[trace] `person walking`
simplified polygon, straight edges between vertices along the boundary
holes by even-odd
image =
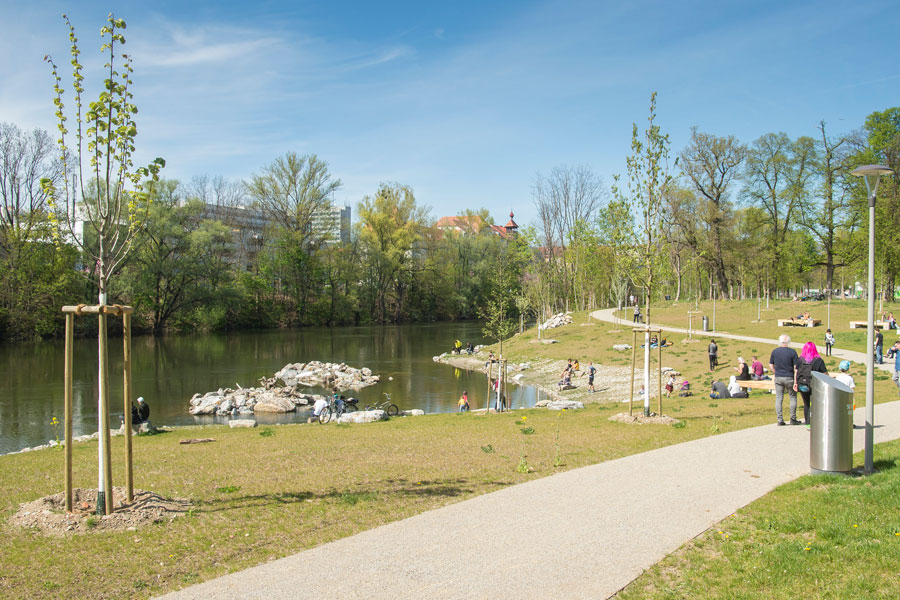
[[[879,364],[883,364],[883,335],[880,328],[875,328],[875,338],[874,347],[875,361]]]
[[[797,369],[799,358],[796,352],[790,348],[790,337],[784,334],[779,337],[779,347],[773,350],[770,356],[769,368],[774,377],[775,407],[778,426],[785,425],[782,408],[784,392],[788,390],[790,402],[790,425],[797,425],[802,424],[796,419],[797,397]]]
[[[809,426],[811,423],[811,403],[810,405],[812,372],[828,373],[824,360],[820,356],[814,343],[810,341],[805,344],[801,351],[800,360],[797,367],[797,380],[798,390],[801,396],[804,406],[804,417],[805,425]]]
[[[633,322],[636,323],[641,323],[642,321],[640,306],[636,304],[635,304],[633,316]]]
[[[467,392],[468,391],[464,390],[458,401],[458,412],[468,412],[470,409]]]
[[[896,341],[892,347],[894,362],[894,373],[892,379],[900,389],[900,341]]]
[[[835,343],[835,339],[833,334],[830,328],[826,330],[825,336],[825,340],[826,356],[832,356],[832,348]]]
[[[709,369],[711,373],[718,364],[717,357],[718,348],[716,343],[714,339],[712,339],[708,347],[709,363]]]

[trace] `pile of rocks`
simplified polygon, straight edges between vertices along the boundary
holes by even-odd
[[[189,412],[194,415],[216,415],[239,414],[268,413],[286,413],[296,411],[298,407],[303,407],[314,404],[320,395],[298,393],[294,387],[280,387],[271,389],[259,388],[240,388],[236,390],[230,388],[226,388],[204,394],[195,394],[191,399]]]
[[[317,361],[306,363],[288,364],[275,374],[275,379],[283,381],[286,386],[316,386],[339,390],[351,389],[356,390],[378,383],[381,378],[377,375],[373,375],[369,368],[355,369],[343,363],[324,363]]]
[[[559,327],[573,323],[573,318],[570,313],[559,313],[551,317],[540,326],[543,330]]]
[[[233,389],[226,388],[204,394],[195,394],[191,399],[189,412],[194,415],[213,415],[268,413],[287,413],[314,404],[322,395],[308,394],[298,392],[298,387],[306,387],[317,386],[335,390],[356,390],[376,383],[381,379],[367,368],[356,369],[343,364],[313,362],[289,364],[280,370],[271,378],[262,378],[262,387]]]

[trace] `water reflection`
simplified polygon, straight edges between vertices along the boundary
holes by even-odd
[[[158,424],[181,425],[228,421],[227,417],[192,417],[187,411],[191,395],[229,387],[255,387],[260,377],[269,376],[288,363],[316,360],[346,363],[355,367],[368,367],[383,377],[381,383],[356,393],[361,406],[381,399],[386,392],[401,409],[419,408],[427,412],[446,412],[456,410],[456,401],[464,389],[469,392],[471,409],[485,408],[488,382],[482,374],[433,363],[432,357],[450,348],[455,339],[483,343],[478,323],[447,323],[418,325],[329,328],[162,337],[138,337],[133,340],[133,388],[135,396],[145,396],[152,409],[151,420]],[[63,378],[64,358],[62,341],[0,345],[0,375],[8,385],[0,398],[0,454],[40,444],[54,437],[51,418],[63,419]],[[96,431],[97,407],[96,339],[84,339],[75,341],[74,435]],[[111,422],[116,425],[125,405],[122,398],[122,339],[110,338],[110,364]],[[512,407],[532,406],[539,398],[535,388],[511,387]],[[260,423],[305,422],[305,412],[284,415],[259,415]]]

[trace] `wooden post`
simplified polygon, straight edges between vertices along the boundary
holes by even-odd
[[[70,313],[65,315],[66,324],[65,343],[64,390],[64,432],[65,454],[65,509],[68,513],[73,511],[72,453],[73,441],[72,437],[73,427],[72,419],[73,405],[73,372],[74,332],[74,314]]]
[[[662,381],[662,364],[661,360],[662,340],[661,329],[658,334],[658,416],[662,416],[662,405],[663,389],[661,381]]]
[[[491,390],[493,367],[493,361],[489,360],[488,372],[487,393],[486,408],[485,413],[488,414],[490,409],[491,397]]]
[[[110,439],[108,389],[108,355],[107,332],[107,314],[102,310],[98,312],[99,326],[99,399],[98,405],[99,411],[100,460],[103,478],[102,491],[104,495],[104,506],[100,506],[99,497],[97,512],[104,514],[112,514],[113,508],[110,451]]]
[[[126,455],[125,473],[126,477],[126,500],[129,504],[133,502],[133,458],[132,435],[131,403],[132,391],[131,363],[132,359],[131,352],[131,315],[123,312],[123,379],[124,401],[123,405],[124,415],[124,428]]]
[[[636,357],[636,332],[633,328],[632,358],[631,359],[631,376],[629,404],[629,416],[632,416],[633,406],[634,378],[635,363]]]

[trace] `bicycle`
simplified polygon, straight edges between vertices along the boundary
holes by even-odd
[[[347,410],[345,402],[337,402],[335,396],[332,396],[329,400],[328,405],[324,407],[318,418],[318,422],[321,424],[327,424],[333,419],[337,421]]]
[[[399,409],[397,405],[393,404],[390,394],[386,393],[383,393],[386,398],[384,401],[364,407],[366,411],[373,410],[383,410],[390,416],[397,416],[399,413]]]

